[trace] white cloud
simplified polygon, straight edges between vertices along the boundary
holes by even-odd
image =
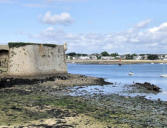
[[[148,30],[153,33],[158,32],[167,31],[167,22],[163,23],[159,26],[155,27],[154,27],[150,29]]]
[[[140,22],[137,24],[136,25],[137,28],[144,28],[148,26],[150,24],[151,20],[152,19],[147,19],[147,20]]]
[[[45,13],[43,17],[42,15],[40,19],[43,23],[47,24],[56,25],[54,24],[68,25],[72,24],[73,22],[73,20],[70,14],[66,12],[64,12],[60,14],[56,14],[52,15],[50,11],[49,11]]]
[[[47,42],[56,43],[58,44],[66,42],[68,43],[68,49],[69,53],[70,51],[90,53],[100,52],[106,50],[109,52],[128,53],[166,53],[167,51],[167,23],[164,23],[158,26],[150,28],[146,28],[146,27],[149,23],[148,22],[146,26],[143,21],[143,24],[139,25],[138,24],[134,26],[134,27],[130,29],[134,31],[133,32],[128,30],[123,32],[117,33],[106,34],[92,33],[80,34],[66,33],[65,31],[59,30],[55,30],[55,28],[51,27],[48,28],[40,33],[36,35],[31,35],[31,38],[40,39],[40,41]],[[139,26],[137,30],[136,26]]]
[[[151,22],[151,19],[147,19],[147,20],[142,21],[138,23],[133,27],[128,30],[129,33],[134,33],[132,32],[136,31],[134,32],[139,31],[148,27],[148,26]]]

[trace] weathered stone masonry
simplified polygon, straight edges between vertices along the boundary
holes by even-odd
[[[65,73],[67,73],[67,68],[65,58],[65,52],[64,45],[51,45],[33,44],[30,44],[21,46],[14,47],[10,47],[9,49],[9,53],[8,72],[6,72],[10,75],[15,76],[29,76],[45,74]]]
[[[7,68],[8,62],[8,61],[9,47],[6,45],[0,45],[0,68]]]

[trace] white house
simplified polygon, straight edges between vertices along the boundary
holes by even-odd
[[[122,59],[126,59],[126,55],[120,55],[121,60]]]
[[[161,61],[162,60],[165,58],[165,55],[163,54],[159,54],[158,57]]]
[[[90,57],[88,56],[80,56],[79,59],[82,60],[90,60]]]
[[[142,60],[142,56],[133,56],[133,59],[136,60]]]
[[[163,60],[167,60],[167,57],[164,57]]]
[[[89,56],[91,60],[97,60],[97,56],[93,55],[91,55]]]
[[[147,60],[148,59],[148,55],[144,55],[143,58],[143,60]]]
[[[102,56],[101,59],[104,60],[114,60],[115,58],[116,57],[108,56]]]

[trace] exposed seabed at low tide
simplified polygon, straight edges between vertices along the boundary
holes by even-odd
[[[32,85],[16,85],[12,87],[0,89],[0,116],[0,123],[0,127],[12,127],[21,128],[38,127],[42,128],[51,127],[60,127],[83,128],[91,128],[95,127],[102,128],[106,128],[115,127],[120,128],[124,127],[128,128],[149,127],[167,127],[167,102],[161,100],[148,100],[147,96],[152,95],[157,96],[164,92],[165,88],[162,88],[162,92],[157,93],[143,89],[137,88],[130,86],[133,82],[138,82],[138,76],[128,77],[126,67],[122,66],[120,70],[120,67],[102,65],[99,69],[99,65],[91,66],[87,65],[88,67],[81,65],[80,68],[76,66],[72,67],[74,72],[76,73],[75,68],[82,74],[86,75],[106,78],[106,80],[114,84],[102,85],[97,85],[97,79],[95,78],[88,79],[86,76],[81,75],[73,76],[71,80],[69,76],[59,78],[59,80],[55,81],[40,83],[36,83]],[[146,72],[143,79],[144,80],[151,76]],[[151,79],[156,79],[157,72],[152,74]],[[83,85],[77,86],[82,80],[83,83],[87,82],[84,87]],[[121,77],[120,74],[112,73],[115,68],[114,72],[121,71]],[[140,77],[140,70],[141,69],[137,69],[137,71]],[[96,85],[92,85],[92,79],[96,84]],[[164,79],[159,79],[158,82],[159,82]],[[68,85],[64,86],[63,87],[63,83]],[[142,96],[144,93],[146,96]],[[163,82],[165,83],[165,78]],[[125,84],[127,82],[130,84]],[[153,70],[156,68],[152,68]]]
[[[155,92],[144,89],[138,89],[134,87],[129,86],[131,85],[125,85],[120,83],[118,84],[116,83],[112,85],[102,85],[104,86],[99,85],[83,86],[78,86],[70,88],[68,88],[70,93],[68,94],[71,96],[87,96],[102,95],[106,95],[117,94],[121,96],[131,96],[129,97],[141,96],[145,97],[147,99],[154,100],[158,100],[167,101],[167,98],[164,97],[165,94],[167,94],[167,91],[166,93],[164,92]]]

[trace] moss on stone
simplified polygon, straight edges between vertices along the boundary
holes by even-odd
[[[38,43],[24,42],[9,42],[8,44],[9,48],[13,48],[16,47],[16,48],[28,45],[41,45],[49,47],[55,47],[58,45],[52,44],[42,44]]]
[[[57,45],[55,44],[43,44],[43,46],[52,47],[57,47]]]

